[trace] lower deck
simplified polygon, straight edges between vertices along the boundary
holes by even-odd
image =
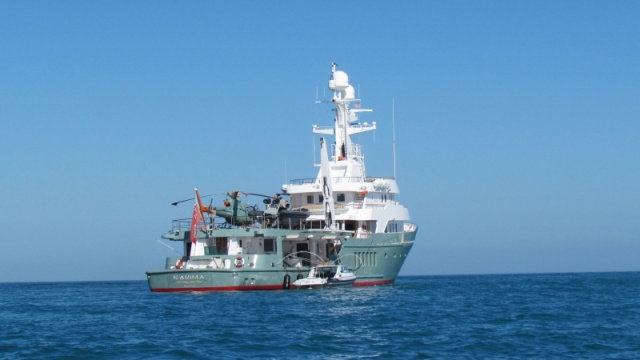
[[[151,291],[162,292],[181,291],[274,290],[288,288],[285,286],[299,278],[307,276],[311,267],[323,264],[344,264],[358,276],[354,286],[380,285],[393,283],[412,246],[415,234],[399,236],[399,234],[377,234],[369,239],[341,238],[331,235],[318,236],[316,240],[306,234],[281,234],[277,236],[266,233],[256,237],[244,238],[236,237],[239,246],[235,254],[210,254],[198,256],[167,257],[164,270],[146,272]],[[260,251],[257,245],[268,243],[273,235],[273,247],[266,245],[270,252]]]

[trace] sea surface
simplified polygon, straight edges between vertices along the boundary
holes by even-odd
[[[563,274],[399,277],[394,285],[336,289],[193,293],[151,293],[144,281],[108,282],[0,283],[0,359],[214,359],[280,358],[293,359],[394,359],[461,358],[517,359],[521,358],[640,359],[640,272]]]

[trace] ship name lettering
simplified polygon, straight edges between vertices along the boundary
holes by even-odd
[[[204,280],[204,275],[200,275],[173,275],[173,280],[177,281],[192,280]]]

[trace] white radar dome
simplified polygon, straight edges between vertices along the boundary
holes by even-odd
[[[355,99],[355,90],[353,86],[349,85],[345,90],[343,99],[347,100],[351,100]]]
[[[335,71],[329,81],[329,89],[336,91],[341,91],[346,89],[349,85],[348,76],[345,72],[341,71]]]

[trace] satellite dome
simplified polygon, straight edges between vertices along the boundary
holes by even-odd
[[[353,86],[349,85],[345,90],[343,99],[347,100],[351,100],[355,99],[355,90]]]
[[[341,91],[346,89],[349,85],[348,75],[345,72],[341,71],[335,71],[329,81],[329,89],[336,91]]]

